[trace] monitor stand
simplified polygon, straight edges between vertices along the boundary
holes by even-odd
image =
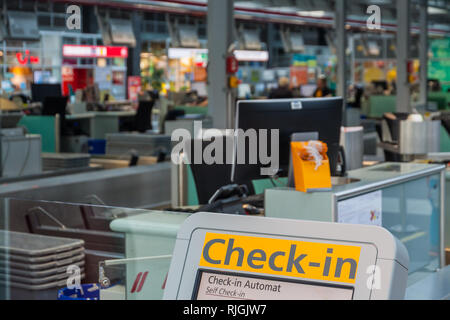
[[[319,133],[317,132],[305,132],[301,133],[294,133],[291,137],[291,142],[315,141],[319,140]],[[295,188],[295,183],[293,167],[292,155],[290,151],[290,161],[289,168],[288,185],[286,185],[290,188]]]

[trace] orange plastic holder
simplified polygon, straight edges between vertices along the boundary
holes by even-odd
[[[306,148],[309,142],[291,142],[291,148],[293,160],[294,175],[295,179],[296,190],[302,192],[326,191],[332,189],[330,166],[328,156],[324,152],[322,163],[316,170],[316,162],[313,160],[305,160],[301,157],[307,153]]]

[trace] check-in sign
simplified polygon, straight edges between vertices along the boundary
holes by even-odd
[[[200,263],[201,267],[229,270],[260,274],[292,277],[306,279],[338,282],[351,284],[355,283],[361,250],[359,246],[340,245],[329,243],[298,241],[282,239],[225,234],[207,233],[205,237]]]

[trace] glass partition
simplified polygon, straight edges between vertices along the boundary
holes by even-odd
[[[381,226],[385,228],[403,243],[408,251],[410,261],[409,264],[409,273],[408,284],[409,286],[439,269],[441,264],[441,239],[444,235],[441,234],[441,175],[434,175],[391,186],[386,188],[381,191],[381,201],[382,207]]]
[[[0,300],[89,300],[93,299],[116,300],[162,299],[162,294],[170,263],[178,227],[188,215],[184,214],[112,207],[14,199],[1,199],[0,204]]]

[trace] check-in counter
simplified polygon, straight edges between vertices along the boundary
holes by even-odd
[[[84,134],[85,139],[91,138],[94,139],[105,139],[107,134],[120,133],[120,120],[126,118],[134,118],[137,111],[109,111],[107,112],[90,112],[78,113],[65,116],[66,123],[70,123],[77,122],[77,125]],[[57,152],[61,151],[62,138],[65,139],[64,144],[70,143],[70,138],[75,139],[80,136],[74,136],[62,137],[60,131],[58,118],[54,116],[40,116],[32,115],[25,116],[20,120],[19,125],[25,127],[29,133],[42,136],[42,152]]]
[[[58,201],[72,203],[90,203],[93,197],[102,200],[96,203],[112,206],[136,208],[160,208],[170,205],[171,187],[170,183],[171,165],[168,161],[151,165],[124,168],[118,169],[93,171],[60,176],[40,177],[36,179],[9,183],[0,186],[0,198],[14,198],[32,200]]]
[[[335,182],[332,191],[308,193],[297,192],[295,189],[281,188],[265,190],[265,213],[267,217],[359,224],[378,225],[387,229],[404,243],[410,256],[410,270],[409,285],[427,276],[430,271],[434,271],[444,266],[445,258],[444,240],[445,182],[445,166],[411,163],[385,163],[376,166],[350,171],[347,178]]]
[[[160,300],[163,296],[166,278],[167,277],[178,231],[181,225],[191,214],[181,213],[161,212],[153,211],[145,214],[119,219],[112,221],[110,227],[113,231],[125,234],[125,254],[126,258],[123,262],[126,267],[126,300]],[[129,281],[136,279],[139,273],[144,274],[147,272],[148,278],[146,286],[139,290],[133,290],[134,281]]]
[[[180,252],[174,250],[177,235],[181,226],[190,215],[189,213],[181,213],[141,210],[113,207],[95,206],[44,201],[34,201],[10,199],[0,202],[0,230],[35,234],[63,238],[83,240],[85,256],[83,260],[85,278],[81,279],[83,284],[94,283],[101,285],[100,299],[105,300],[134,300],[161,299],[167,289],[169,266],[176,256],[180,259]],[[429,271],[426,277],[418,277],[419,271],[408,275],[407,299],[440,299],[448,294],[448,269],[443,269],[437,272],[430,267],[434,264],[431,261],[427,267]],[[64,283],[36,293],[36,298],[47,292],[55,299],[57,291],[66,284]],[[229,218],[233,227],[235,215],[219,215],[217,224],[223,226]],[[7,286],[2,288],[0,274],[0,297],[4,296],[8,297],[8,291],[16,288]],[[16,220],[21,216],[23,221],[29,221],[30,231],[25,226],[22,229]],[[327,230],[317,229],[327,236],[335,234],[331,224]],[[274,228],[278,231],[289,233],[301,232],[301,230],[292,231],[292,223],[290,231],[285,228]],[[259,232],[255,224],[250,224]],[[266,233],[274,229],[266,228]],[[244,219],[262,219],[248,217]],[[354,234],[349,235],[349,241]]]

